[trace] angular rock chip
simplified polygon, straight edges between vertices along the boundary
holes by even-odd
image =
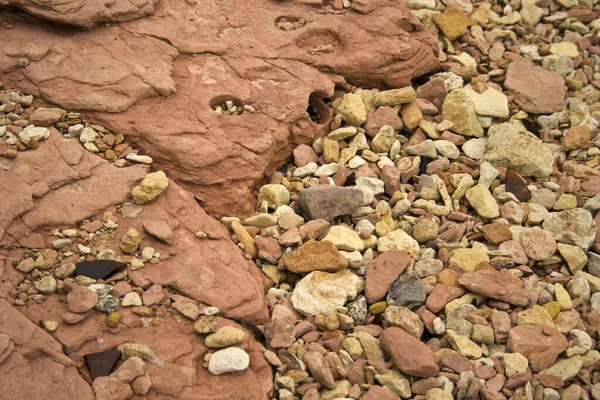
[[[335,217],[354,213],[362,201],[363,197],[363,192],[357,188],[339,187],[326,185],[313,187],[302,190],[299,195],[298,202],[307,217],[312,220],[317,219],[322,219],[331,222]]]
[[[96,260],[94,261],[89,261],[77,263],[75,271],[75,276],[85,276],[94,279],[105,279],[110,276],[115,272],[122,269],[126,268],[127,264],[120,262],[112,260]]]
[[[87,367],[88,367],[92,381],[99,377],[109,375],[121,357],[121,352],[115,348],[113,348],[102,352],[84,355],[84,359]]]
[[[528,202],[531,198],[531,193],[522,177],[514,170],[508,167],[506,171],[505,186],[507,191],[515,195],[519,201],[524,202]]]
[[[474,272],[465,273],[459,277],[458,282],[474,293],[480,294],[486,297],[506,302],[513,305],[522,306],[526,306],[529,302],[529,295],[527,291],[520,286],[521,280],[512,277],[509,273],[504,274],[495,270],[487,269]]]

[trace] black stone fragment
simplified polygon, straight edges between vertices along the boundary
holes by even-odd
[[[97,260],[93,261],[89,261],[77,263],[75,271],[75,276],[85,276],[94,279],[104,279],[110,276],[115,272],[126,268],[127,264],[121,262],[110,260]]]
[[[111,373],[121,356],[121,352],[115,348],[113,348],[102,352],[84,355],[84,359],[87,367],[89,369],[92,381],[99,377],[107,376]]]

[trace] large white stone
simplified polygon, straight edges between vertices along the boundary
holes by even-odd
[[[216,352],[209,358],[208,371],[214,375],[218,375],[235,372],[241,372],[248,368],[250,360],[249,355],[243,350],[237,347],[230,347]]]
[[[318,271],[310,273],[297,283],[292,294],[291,301],[294,309],[304,315],[308,315],[327,314],[343,306],[348,301],[352,300],[363,290],[364,286],[363,280],[351,272],[347,271],[343,271],[335,273],[329,273]]]

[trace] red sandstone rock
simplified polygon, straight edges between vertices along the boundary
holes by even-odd
[[[70,31],[66,36],[61,29],[47,24],[29,24],[5,11],[0,13],[0,22],[9,22],[13,29],[3,31],[3,45],[0,51],[0,78],[7,84],[41,96],[48,102],[70,110],[85,110],[90,118],[116,131],[125,133],[130,141],[154,159],[156,168],[166,171],[169,177],[199,198],[205,208],[215,217],[227,214],[248,215],[254,207],[250,191],[265,175],[269,175],[289,157],[292,145],[305,144],[317,135],[325,135],[333,112],[318,98],[333,96],[334,81],[343,84],[345,78],[354,84],[366,87],[401,87],[409,85],[412,79],[434,70],[438,65],[436,36],[420,23],[402,2],[370,2],[368,8],[356,6],[360,11],[348,10],[342,19],[318,12],[313,6],[294,2],[271,2],[250,7],[240,7],[238,1],[221,2],[218,8],[200,1],[193,5],[186,2],[162,0],[161,11],[150,17],[84,32]],[[10,0],[13,4],[42,18],[85,27],[106,21],[106,15],[114,16],[110,22],[136,18],[151,13],[155,2],[150,0],[132,3],[118,0],[110,7],[88,3],[76,10],[52,1],[46,10],[33,5],[34,1]],[[252,106],[257,112],[245,112],[238,117],[215,113],[212,108],[227,98],[238,104]],[[293,15],[305,17],[309,22],[298,30],[282,31],[277,26],[278,17]],[[17,67],[30,43],[37,43],[27,54],[29,64],[24,68]],[[308,105],[317,110],[318,122],[313,122],[307,111]],[[201,15],[205,23],[199,24],[190,14]]]
[[[367,268],[365,284],[365,295],[367,303],[371,304],[384,298],[394,280],[398,278],[410,262],[411,257],[406,251],[400,250],[394,250],[383,253],[370,262]]]
[[[429,348],[418,339],[399,328],[391,327],[384,330],[380,338],[383,348],[391,357],[394,363],[399,370],[404,373],[412,376],[425,377],[436,376],[439,371],[438,367],[434,360],[434,354]]]
[[[538,372],[550,367],[556,360],[559,354],[568,348],[568,341],[561,333],[550,327],[538,325],[521,325],[513,328],[509,331],[508,348],[513,352],[518,352],[528,358],[529,364],[533,371]]]

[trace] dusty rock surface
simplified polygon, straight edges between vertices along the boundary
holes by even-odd
[[[592,1],[534,0],[487,2],[451,0],[292,2],[176,2],[171,0],[103,3],[4,0],[0,5],[0,305],[0,398],[128,399],[133,398],[326,400],[330,399],[503,400],[600,399],[600,294],[600,142],[597,135],[600,118],[600,6]]]
[[[105,22],[106,15],[114,15],[113,21],[134,19],[155,11],[146,18],[81,32],[71,28],[24,22],[9,12],[0,12],[0,24],[11,27],[3,30],[3,48],[0,54],[0,75],[6,83],[40,96],[47,101],[64,108],[84,111],[104,125],[127,134],[132,142],[154,158],[157,167],[168,172],[170,177],[199,198],[206,209],[217,217],[227,214],[249,215],[254,205],[250,198],[252,189],[265,175],[269,175],[287,159],[294,145],[308,143],[315,135],[324,134],[331,122],[331,114],[319,99],[332,97],[336,84],[346,87],[345,81],[367,87],[395,87],[408,85],[412,79],[434,70],[438,66],[436,38],[399,1],[370,1],[342,10],[339,16],[323,13],[320,4],[284,3],[260,1],[242,6],[232,1],[215,5],[164,0],[130,3],[121,0],[95,11],[95,5],[75,2],[40,4],[30,1],[15,1],[16,6],[42,18],[80,27]],[[230,117],[213,111],[226,100],[232,100],[238,107],[251,106],[254,111]],[[306,110],[315,107],[315,123]],[[226,198],[220,196],[224,191],[232,194]]]

